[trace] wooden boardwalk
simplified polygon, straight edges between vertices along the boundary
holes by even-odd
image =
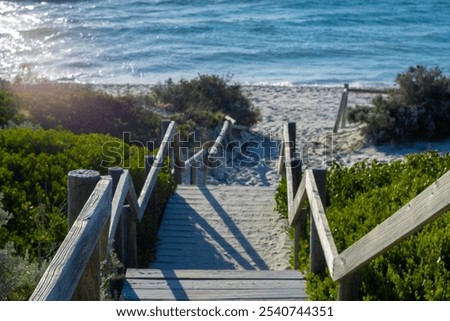
[[[124,300],[307,300],[305,292],[306,281],[298,271],[288,270],[290,246],[286,234],[286,222],[278,217],[274,209],[274,189],[262,187],[226,186],[212,186],[204,187],[180,185],[168,203],[159,232],[159,242],[156,255],[156,261],[150,264],[149,269],[128,269],[123,294]]]

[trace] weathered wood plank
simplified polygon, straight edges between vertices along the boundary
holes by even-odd
[[[139,289],[131,291],[125,288],[123,292],[123,296],[125,300],[140,300],[145,301],[149,300],[154,301],[172,301],[176,300],[185,301],[240,301],[246,300],[253,301],[273,301],[277,300],[282,301],[297,301],[308,300],[304,290],[305,289],[289,290],[291,289],[276,291],[274,289],[270,290],[260,290],[256,289],[250,290],[247,289],[238,291],[234,289],[228,290],[216,290],[212,291],[206,290],[186,290],[182,289],[178,290],[165,290],[155,291],[144,289]]]
[[[305,288],[306,281],[303,275],[295,270],[272,271],[268,270],[173,270],[148,269],[128,269],[127,274],[127,281],[124,287],[124,299],[129,300],[233,300],[303,300],[307,299]]]
[[[317,231],[327,264],[329,270],[331,275],[333,275],[334,268],[333,265],[333,260],[338,254],[326,216],[324,207],[323,207],[321,198],[312,170],[306,170],[306,187],[308,198],[310,204],[311,210],[311,215],[312,219],[314,219]]]
[[[137,278],[146,279],[199,279],[197,280],[206,279],[237,279],[237,278],[261,280],[270,279],[286,279],[293,280],[304,279],[304,276],[299,271],[293,270],[284,270],[280,271],[266,270],[186,270],[180,269],[172,270],[150,269],[128,269],[126,275],[126,279],[139,279]]]
[[[450,209],[450,170],[448,172],[394,214],[388,218],[334,259],[334,268],[332,276],[334,280],[339,280],[358,269],[369,262],[369,261],[385,252],[406,238],[443,213]]]
[[[98,242],[111,211],[112,185],[110,177],[103,177],[98,183],[66,237],[55,255],[37,286],[30,299],[31,301],[50,300],[70,300],[92,253]]]

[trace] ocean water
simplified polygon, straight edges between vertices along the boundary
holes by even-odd
[[[145,0],[64,1],[49,0],[44,1],[0,1],[0,77],[6,79],[43,77],[51,80],[87,83],[154,84],[169,79],[189,79],[199,74],[216,74],[243,84],[341,84],[345,82],[364,85],[392,85],[398,72],[402,72],[412,65],[439,66],[446,74],[450,73],[450,2],[446,0],[382,0],[378,1],[350,0],[329,1],[323,0]]]

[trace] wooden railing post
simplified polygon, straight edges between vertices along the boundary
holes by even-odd
[[[68,216],[69,230],[74,223],[79,214],[92,193],[101,177],[99,171],[87,170],[75,170],[68,173]],[[100,300],[100,244],[97,244],[83,273],[76,289],[72,296],[72,300],[83,300],[96,301]]]
[[[317,232],[316,225],[313,218],[311,216],[310,225],[310,271],[313,273],[321,273],[325,271],[326,266],[326,262],[319,236]],[[324,210],[326,207],[326,176],[327,172],[326,169],[314,169],[313,173],[322,203]]]

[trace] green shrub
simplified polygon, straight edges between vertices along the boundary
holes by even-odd
[[[429,69],[423,66],[411,67],[404,73],[399,73],[396,80],[398,88],[392,90],[389,95],[385,98],[380,95],[375,97],[373,101],[373,107],[357,106],[348,113],[349,121],[365,122],[367,125],[364,131],[369,141],[375,144],[382,144],[388,142],[396,143],[420,140],[437,140],[450,137],[450,85],[450,79],[444,76],[438,67]]]
[[[375,162],[371,164],[359,163],[349,168],[340,167],[336,164],[329,170],[327,181],[328,204],[327,217],[339,253],[343,251],[408,202],[450,169],[450,155],[442,156],[431,152],[429,153],[407,156],[405,161],[397,161],[390,164],[383,164]],[[366,267],[361,270],[360,299],[369,300],[450,300],[450,215],[446,213],[383,255],[375,259]],[[301,270],[307,272],[307,292],[311,300],[337,300],[337,285],[327,274],[317,275],[308,272],[309,259],[308,246],[302,243],[300,256]]]
[[[173,118],[189,131],[196,127],[211,128],[218,125],[223,119],[223,115],[229,115],[238,121],[240,125],[250,126],[254,125],[259,119],[259,111],[252,104],[248,98],[244,96],[239,85],[229,85],[226,80],[220,77],[212,75],[201,75],[189,81],[185,80],[175,83],[170,79],[163,84],[157,85],[153,90],[151,96],[154,105],[163,108],[177,115]]]

